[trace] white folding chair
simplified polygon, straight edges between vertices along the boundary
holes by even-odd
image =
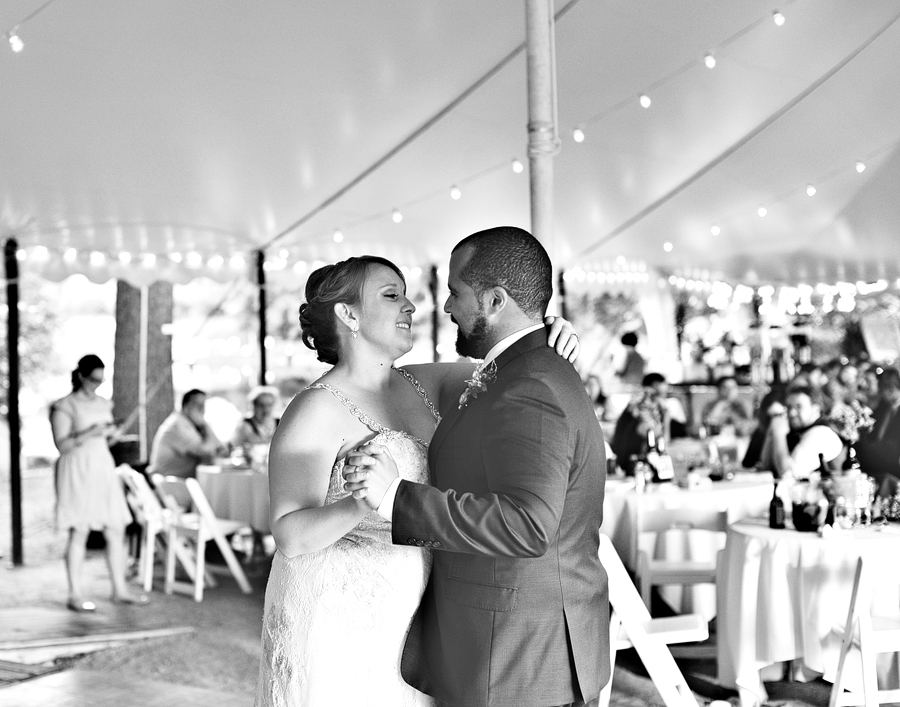
[[[610,607],[610,675],[614,672],[616,654],[620,650],[634,647],[667,707],[699,707],[696,699],[668,648],[668,644],[701,641],[708,639],[708,624],[700,614],[691,614],[653,619],[650,615],[609,538],[600,533],[599,558],[608,576]],[[612,678],[600,694],[600,707],[609,707]]]
[[[651,590],[653,586],[678,585],[715,584],[718,552],[713,560],[677,560],[657,559],[650,557],[648,552],[638,549],[637,575],[641,596],[649,610],[651,603]],[[721,533],[723,538],[728,526],[728,517],[725,511],[698,509],[670,509],[663,508],[645,512],[639,511],[637,521],[639,543],[642,533],[657,532],[657,542],[660,542],[659,534],[694,532],[698,530],[717,533]]]
[[[858,558],[849,607],[845,624],[835,630],[842,635],[841,649],[835,678],[830,696],[829,707],[841,705],[864,705],[868,707],[888,703],[900,702],[900,689],[877,689],[876,654],[900,652],[900,619],[896,616],[872,616],[872,585],[864,566],[863,558]],[[842,686],[847,658],[851,648],[856,648],[861,659],[863,693],[845,691]]]
[[[196,602],[202,601],[205,585],[217,586],[210,572],[216,568],[206,565],[205,558],[206,545],[210,540],[215,542],[228,567],[225,571],[232,575],[244,593],[252,593],[252,588],[226,537],[246,525],[241,521],[217,518],[196,479],[153,474],[152,479],[165,504],[172,512],[173,516],[167,530],[167,550],[165,580],[165,593],[170,594],[176,591],[192,594]],[[192,582],[175,581],[175,561],[179,554],[175,548],[179,546],[184,547],[186,539],[193,551],[191,561],[193,572],[189,570],[189,565],[184,565]],[[186,512],[177,499],[188,497],[193,507],[193,512]]]
[[[151,591],[152,587],[156,542],[159,536],[163,534],[168,524],[169,513],[163,506],[144,476],[125,463],[116,468],[119,475],[126,487],[126,498],[137,521],[142,526],[142,543],[140,552],[139,577],[145,592]]]

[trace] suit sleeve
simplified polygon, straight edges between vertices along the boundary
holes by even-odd
[[[481,434],[480,455],[470,450],[446,461],[451,464],[468,463],[479,468],[463,470],[463,475],[485,483],[480,492],[442,491],[431,486],[404,481],[400,483],[395,500],[392,531],[395,544],[406,544],[418,539],[437,549],[495,557],[539,557],[545,553],[557,532],[564,505],[572,457],[566,413],[545,382],[522,376],[511,382],[491,404]]]

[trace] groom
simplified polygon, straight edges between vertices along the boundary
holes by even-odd
[[[347,461],[366,470],[346,472],[347,490],[367,489],[367,502],[392,521],[393,543],[434,548],[432,573],[404,648],[400,672],[409,684],[450,706],[545,707],[593,704],[610,676],[607,577],[598,559],[598,530],[601,523],[606,464],[601,430],[576,370],[547,346],[542,319],[552,292],[551,262],[541,244],[524,229],[500,226],[470,235],[456,246],[450,258],[449,295],[444,307],[458,327],[458,353],[486,361],[460,399],[441,401],[442,420],[429,447],[432,486],[400,480],[377,460],[384,450],[371,444]]]

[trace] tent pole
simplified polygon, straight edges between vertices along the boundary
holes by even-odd
[[[257,253],[257,269],[256,269],[258,289],[258,297],[259,321],[258,332],[260,359],[259,385],[267,385],[267,365],[266,348],[265,344],[267,335],[266,308],[266,292],[265,265],[265,251],[261,249]]]
[[[433,361],[437,362],[439,359],[438,345],[439,341],[439,316],[438,293],[438,269],[436,265],[432,265],[430,269],[429,282],[429,289],[433,304],[432,319],[431,323],[432,325],[432,345]]]
[[[554,22],[553,0],[526,0],[527,64],[529,121],[528,126],[528,150],[530,170],[531,226],[533,235],[544,245],[553,260],[554,254],[553,215],[553,157],[558,153],[560,144],[557,128]]]
[[[147,410],[148,398],[147,392],[148,364],[149,314],[149,290],[148,286],[141,286],[140,291],[140,321],[138,363],[138,422],[139,452],[141,460],[149,459]]]
[[[19,377],[19,276],[17,256],[18,244],[14,238],[10,238],[5,241],[4,250],[5,270],[7,289],[7,324],[8,386],[7,390],[8,404],[7,420],[9,429],[11,514],[12,528],[12,562],[14,566],[23,566],[23,538],[21,496],[21,447],[19,401],[20,382]]]

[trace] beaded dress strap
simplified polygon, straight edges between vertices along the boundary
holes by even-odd
[[[440,414],[429,398],[425,389],[412,374],[404,369],[399,369],[395,368],[394,370],[406,379],[414,388],[421,397],[430,410],[437,424],[441,421],[441,416]]]
[[[348,397],[341,391],[327,383],[321,383],[317,382],[310,385],[305,389],[324,389],[328,391],[333,395],[353,414],[368,427],[377,433],[383,434],[393,432],[393,430],[382,425],[370,417],[364,412]]]

